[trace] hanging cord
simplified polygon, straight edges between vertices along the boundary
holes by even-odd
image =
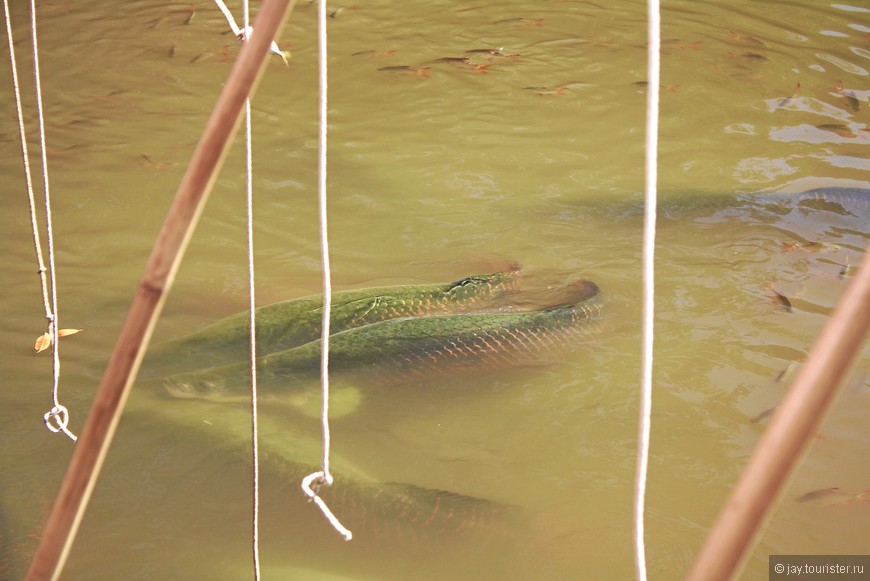
[[[657,162],[660,68],[660,10],[658,0],[648,0],[648,71],[646,125],[645,201],[643,251],[643,334],[642,357],[642,390],[639,414],[639,439],[636,472],[635,497],[635,540],[636,574],[638,580],[645,581],[647,577],[644,536],[645,498],[649,455],[651,419],[654,324],[654,262],[657,196]]]
[[[331,299],[331,288],[327,220],[326,195],[327,113],[327,64],[326,9],[325,0],[320,0],[319,4],[318,21],[320,117],[319,132],[319,171],[318,190],[320,229],[320,236],[323,276],[323,294],[324,298],[321,339],[322,350],[321,358],[322,410],[321,416],[323,439],[322,470],[311,474],[304,478],[301,485],[305,494],[316,503],[332,526],[347,540],[352,540],[352,533],[341,524],[315,490],[324,484],[330,486],[334,481],[329,469],[330,432],[328,419],[329,377],[328,370]]]
[[[58,392],[60,369],[58,345],[58,325],[56,305],[56,280],[49,186],[43,114],[36,28],[36,9],[34,0],[30,2],[32,40],[38,121],[43,175],[47,246],[49,265],[47,269],[44,262],[35,209],[35,202],[21,101],[8,0],[4,0],[4,8],[13,84],[18,120],[22,154],[31,220],[33,239],[42,292],[45,315],[48,322],[47,334],[51,340],[53,363],[53,380],[52,393],[53,407],[43,417],[46,426],[53,432],[63,432],[74,441],[78,439],[68,428],[68,409],[59,403]],[[46,269],[49,273],[50,283],[46,278]]]
[[[246,174],[246,197],[248,270],[250,338],[251,402],[252,458],[252,555],[255,581],[260,579],[259,545],[259,463],[258,440],[258,390],[256,364],[256,326],[255,307],[256,303],[253,240],[253,193],[251,115],[250,98],[245,101]],[[233,33],[245,43],[249,40],[253,31],[250,25],[250,13],[248,0],[243,0],[243,29],[240,29],[225,3],[221,0],[214,0],[225,17]],[[280,56],[286,65],[288,53],[281,51],[276,42],[272,41],[270,51]]]
[[[255,581],[260,580],[259,543],[259,463],[258,440],[258,389],[256,363],[256,324],[255,307],[256,303],[253,234],[253,179],[252,156],[252,126],[250,97],[245,101],[246,182],[247,247],[249,297],[251,390],[252,467],[252,555]],[[243,22],[246,30],[250,30],[249,1],[243,0]],[[247,43],[248,35],[242,40]]]
[[[251,376],[252,465],[253,478],[252,483],[253,503],[252,507],[253,519],[252,525],[253,557],[255,579],[260,579],[259,560],[259,466],[258,443],[258,405],[257,394],[258,390],[256,366],[256,335],[254,266],[253,243],[253,206],[251,119],[250,99],[245,106],[246,124],[247,192],[247,221],[249,296]]]

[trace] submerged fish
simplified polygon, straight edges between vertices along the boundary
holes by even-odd
[[[829,123],[827,124],[820,124],[815,127],[823,131],[834,133],[842,137],[852,138],[858,135],[849,126],[842,124]]]
[[[394,66],[387,66],[376,69],[381,72],[394,73],[403,74],[401,75],[418,76],[428,78],[429,76],[428,72],[431,67],[427,66],[414,67],[407,65],[398,65]]]
[[[423,64],[438,64],[442,63],[451,64],[469,64],[469,57],[465,56],[461,57],[443,57],[428,61]]]
[[[780,199],[793,201],[799,206],[813,210],[825,210],[844,215],[851,215],[857,217],[870,217],[870,190],[859,188],[818,188],[795,195],[779,194]],[[764,199],[772,197],[768,195]]]
[[[860,103],[854,92],[845,88],[842,81],[838,81],[835,89],[837,93],[841,95],[842,100],[846,103],[853,112],[857,113],[860,108]]]
[[[794,87],[790,96],[783,99],[779,101],[777,105],[777,109],[788,107],[792,104],[795,97],[800,89],[800,83],[797,83]]]
[[[337,292],[332,295],[330,330],[335,333],[394,318],[415,317],[440,313],[461,313],[488,306],[492,300],[513,288],[519,272],[518,266],[514,265],[507,271],[492,274],[467,277],[451,283],[383,287]],[[249,316],[246,311],[217,322],[195,333],[158,346],[148,354],[143,369],[143,376],[162,375],[245,360],[248,356],[249,334]],[[299,346],[319,338],[321,331],[323,299],[321,295],[314,295],[256,308],[258,357]]]
[[[394,319],[340,332],[330,337],[329,364],[331,372],[365,373],[385,381],[430,377],[446,371],[474,368],[503,368],[535,361],[548,352],[571,344],[589,335],[600,316],[599,289],[593,282],[582,280],[572,284],[570,302],[535,311],[482,313]],[[164,379],[164,387],[176,397],[218,398],[231,397],[250,383],[250,366],[245,362],[198,372],[177,375]],[[320,366],[321,342],[317,340],[301,346],[257,359],[258,383],[264,388],[280,388],[317,376]]]
[[[490,55],[503,56],[502,47],[496,48],[486,48],[466,50],[465,53],[468,54],[486,54]]]
[[[318,494],[355,537],[349,546],[387,546],[412,551],[432,550],[434,543],[447,543],[483,537],[500,539],[516,527],[525,527],[531,515],[522,507],[512,504],[410,483],[381,481],[364,472],[353,460],[333,451],[332,458],[334,484],[320,487]],[[169,447],[172,455],[182,455],[194,464],[190,469],[211,478],[220,478],[228,461],[243,460],[250,445],[250,419],[247,411],[233,406],[207,406],[199,401],[171,404],[146,398],[132,398],[125,421],[143,446],[136,447],[136,453],[146,455]],[[310,435],[305,429],[288,425],[284,418],[262,416],[261,421],[261,470],[264,475],[262,506],[269,506],[270,513],[279,513],[283,521],[281,531],[296,531],[305,537],[296,540],[308,547],[328,542],[343,542],[299,488],[299,481],[319,468],[321,446],[316,431]],[[203,449],[211,450],[211,454],[202,454]]]
[[[767,287],[773,294],[773,300],[778,304],[784,308],[787,313],[793,313],[793,306],[791,302],[787,296],[780,292],[771,284]]]
[[[822,505],[830,505],[851,504],[857,502],[870,502],[868,496],[870,489],[865,490],[858,493],[851,493],[840,490],[837,486],[808,492],[797,498],[797,502],[804,503]]]

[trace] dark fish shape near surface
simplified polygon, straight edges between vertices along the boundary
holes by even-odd
[[[503,272],[467,277],[451,283],[439,284],[391,286],[337,292],[332,295],[330,330],[335,333],[394,318],[413,317],[442,313],[461,313],[488,306],[492,300],[513,288],[519,272],[517,267]],[[249,316],[246,311],[217,322],[195,333],[160,345],[148,354],[143,369],[143,376],[163,375],[246,360],[249,352]],[[323,299],[321,295],[314,295],[256,308],[258,357],[299,346],[319,338],[321,331]]]
[[[354,533],[353,545],[400,547],[405,550],[425,550],[439,540],[449,542],[485,535],[503,536],[512,526],[521,526],[529,516],[521,506],[405,482],[384,482],[364,473],[349,459],[333,452],[332,464],[335,481],[331,486],[321,486],[318,492],[342,523]],[[148,444],[137,449],[146,454],[169,447],[173,454],[190,455],[191,469],[206,478],[218,478],[228,459],[244,459],[250,440],[249,411],[231,406],[208,406],[200,402],[189,402],[185,405],[167,405],[165,401],[134,398],[124,422]],[[280,492],[269,486],[271,497],[262,500],[289,520],[281,529],[296,527],[308,543],[316,543],[318,539],[344,543],[297,485],[305,476],[319,469],[320,445],[318,435],[295,430],[283,418],[261,417],[261,434],[262,469],[272,482],[281,481]],[[214,458],[224,458],[215,464]]]
[[[342,524],[354,532],[357,538],[361,536],[392,544],[397,547],[426,546],[423,540],[432,538],[451,539],[456,535],[471,534],[487,529],[496,532],[502,531],[509,519],[521,519],[524,515],[521,508],[507,504],[461,494],[402,483],[363,483],[341,478],[331,487],[320,490],[320,495],[329,506],[342,515]],[[324,528],[329,526],[324,521]]]
[[[797,498],[797,502],[803,503],[829,506],[831,505],[852,504],[858,502],[870,502],[870,489],[855,493],[846,492],[837,487],[832,487],[808,492]]]
[[[335,334],[330,337],[330,373],[365,373],[388,384],[397,380],[421,379],[468,368],[504,368],[537,361],[551,352],[568,347],[592,334],[601,311],[598,286],[584,279],[571,285],[569,302],[540,310],[446,315],[389,320]],[[164,385],[170,393],[178,397],[225,398],[239,394],[250,382],[250,368],[246,362],[165,378]],[[321,343],[317,340],[301,346],[257,359],[258,382],[264,389],[287,387],[303,379],[316,378],[319,371]]]
[[[732,196],[699,195],[695,193],[670,197],[661,203],[661,211],[666,216],[681,219],[687,211],[722,209],[742,209],[746,207],[769,208],[775,210],[778,215],[786,211],[798,208],[809,211],[829,211],[846,216],[852,216],[860,218],[866,217],[870,218],[870,189],[850,187],[826,187],[800,192],[749,193]]]
[[[859,188],[818,188],[789,197],[802,207],[813,209],[827,210],[859,217],[870,217],[870,190]],[[786,196],[784,193],[778,196]]]

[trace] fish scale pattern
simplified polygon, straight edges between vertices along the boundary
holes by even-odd
[[[426,378],[466,368],[489,369],[520,365],[574,344],[595,332],[602,310],[598,287],[590,281],[578,281],[571,286],[572,302],[536,311],[489,312],[392,319],[343,331],[330,336],[330,373],[370,374],[384,384],[412,378]],[[319,373],[321,346],[319,339],[304,345],[259,358],[257,363],[258,381],[265,389],[292,389],[301,379],[309,381]],[[246,362],[166,378],[165,386],[175,396],[217,398],[240,391],[248,385],[250,369]]]

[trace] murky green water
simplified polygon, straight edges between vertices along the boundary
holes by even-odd
[[[329,533],[314,507],[301,505],[290,460],[317,461],[318,424],[267,404],[262,411],[262,560],[269,579],[311,578],[316,573],[354,578],[626,578],[632,571],[631,516],[639,374],[641,220],[645,60],[645,5],[641,2],[553,2],[533,4],[509,1],[496,4],[452,2],[358,2],[341,10],[330,24],[330,228],[334,284],[340,288],[454,280],[517,260],[538,280],[594,279],[607,295],[608,321],[599,341],[558,365],[364,393],[358,412],[334,421],[334,464],[381,482],[406,483],[511,505],[523,513],[469,535],[409,534],[399,543],[388,519],[366,518],[349,545]],[[658,319],[647,547],[652,578],[674,579],[686,571],[764,426],[751,420],[777,402],[788,384],[777,375],[804,356],[844,287],[843,264],[857,264],[870,235],[866,219],[797,210],[784,215],[743,207],[734,193],[868,185],[870,13],[859,5],[665,2],[660,177],[663,210],[657,251]],[[61,401],[71,410],[73,431],[80,428],[159,227],[238,48],[212,4],[197,1],[192,21],[188,3],[41,2],[40,41],[56,237],[61,326],[85,330],[62,341]],[[68,564],[64,579],[244,578],[250,574],[250,484],[244,407],[177,400],[140,388],[134,392]],[[50,357],[31,352],[43,325],[4,43],[0,127],[4,280],[2,347],[0,577],[22,577],[72,452],[71,443],[45,430],[40,417],[50,406]],[[289,67],[273,58],[254,104],[258,299],[261,304],[316,292],[319,286],[316,210],[316,50],[314,6],[302,1],[284,31],[282,44],[294,53]],[[769,553],[866,553],[870,504],[796,503],[805,492],[830,487],[857,492],[870,487],[867,447],[868,357],[866,353],[747,565],[744,579],[765,579]],[[242,151],[236,146],[226,164],[166,307],[155,341],[176,336],[244,308],[246,301]],[[18,56],[29,64],[26,6],[13,6]],[[823,252],[783,251],[787,241],[826,243]],[[25,107],[33,111],[30,74],[24,71]],[[791,299],[792,313],[776,302],[771,286]],[[437,61],[466,55],[469,63]],[[705,208],[702,197],[726,202]]]

